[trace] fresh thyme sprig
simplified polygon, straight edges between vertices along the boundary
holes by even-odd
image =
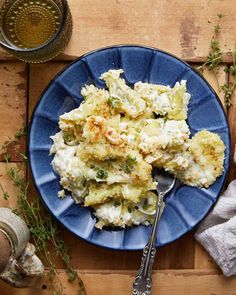
[[[69,281],[77,281],[79,286],[78,291],[78,295],[87,295],[82,281],[73,267],[71,263],[71,258],[69,254],[69,249],[60,237],[60,231],[49,215],[46,214],[42,208],[38,198],[34,200],[29,200],[27,193],[28,191],[28,183],[25,179],[24,175],[25,163],[23,162],[16,168],[9,165],[9,157],[6,152],[5,160],[6,162],[6,171],[13,184],[17,190],[17,200],[18,208],[13,211],[22,217],[25,221],[31,233],[32,238],[40,257],[46,260],[49,265],[49,270],[47,274],[50,284],[50,288],[52,291],[51,295],[65,295],[65,291],[48,247],[52,245],[55,250],[57,255],[61,258],[65,265]],[[25,134],[22,128],[14,137],[10,142],[15,142]],[[9,199],[9,194],[3,190],[3,188],[0,184],[4,199]],[[22,159],[26,161],[27,157],[22,153]],[[2,150],[6,151],[8,145],[4,145]]]
[[[210,42],[210,51],[207,57],[206,62],[197,68],[199,72],[203,74],[204,69],[209,68],[207,69],[212,70],[217,69],[222,61],[222,52],[220,46],[218,38],[217,40],[218,35],[221,31],[221,23],[220,25],[221,20],[224,16],[223,14],[219,14],[218,13],[217,18],[218,16],[217,23],[214,28],[214,34]]]
[[[12,144],[17,142],[22,136],[26,135],[26,132],[27,128],[28,127],[24,126],[20,128],[15,134],[13,138],[10,138],[9,136],[9,140],[5,143],[2,145],[1,150],[2,151],[6,151],[7,147]]]
[[[216,74],[217,74],[216,69],[217,71],[219,67],[223,60],[222,57],[223,55],[218,38],[218,36],[222,29],[221,26],[221,19],[225,16],[222,14],[218,14],[217,17],[217,23],[214,27],[214,34],[210,42],[210,51],[205,62],[200,66],[196,69],[202,74],[206,68],[210,71],[212,71]],[[227,107],[230,107],[232,103],[231,100],[232,96],[236,89],[236,61],[235,63],[236,55],[236,45],[235,48],[233,52],[229,52],[228,55],[231,55],[233,60],[233,65],[230,66],[225,68],[225,72],[230,74],[232,79],[233,80],[226,83],[219,87],[219,83],[217,77],[216,78],[216,82],[217,80],[219,90],[223,90],[225,103]]]
[[[221,27],[220,23],[221,19],[225,16],[221,13],[217,15],[218,19],[217,18],[217,23],[214,28],[215,33],[220,33],[221,31]]]
[[[3,187],[0,182],[0,189],[2,192],[4,200],[8,200],[10,196],[9,195],[3,188]]]
[[[51,226],[49,218],[42,217],[42,215],[39,203],[37,200],[30,202],[27,197],[27,193],[28,185],[24,178],[22,168],[18,168],[10,167],[8,163],[6,167],[7,171],[7,175],[9,176],[17,190],[17,203],[19,208],[18,213],[22,216],[30,230],[35,246],[41,257],[45,257],[49,265],[49,269],[48,276],[51,283],[54,277],[58,280],[56,285],[52,284],[50,286],[54,294],[63,294],[63,286],[61,282],[58,277],[55,265],[52,261],[50,254],[47,247],[51,236],[55,231],[53,226]]]
[[[224,92],[225,98],[225,102],[228,107],[232,104],[231,99],[231,98],[234,93],[236,89],[236,47],[235,45],[235,49],[233,52],[229,53],[232,57],[233,61],[233,65],[230,66],[225,68],[225,72],[230,74],[230,78],[232,78],[232,81],[230,81],[221,86],[221,88]]]

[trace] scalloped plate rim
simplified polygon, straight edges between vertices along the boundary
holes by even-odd
[[[77,235],[72,229],[61,221],[49,208],[40,192],[39,188],[36,184],[35,175],[34,177],[33,171],[30,153],[31,133],[32,128],[34,120],[34,116],[41,101],[48,90],[54,82],[61,74],[67,70],[77,62],[86,57],[98,52],[111,49],[128,48],[137,48],[148,49],[157,52],[159,52],[178,60],[199,76],[200,76],[209,88],[214,95],[217,100],[220,107],[223,113],[225,119],[227,130],[227,134],[229,142],[229,146],[227,147],[229,150],[229,156],[231,153],[231,137],[229,124],[224,110],[223,105],[216,92],[205,78],[199,74],[199,73],[196,69],[192,67],[186,62],[180,58],[171,53],[165,51],[154,47],[136,44],[118,44],[116,45],[107,46],[92,50],[82,55],[67,65],[54,76],[47,85],[42,92],[33,110],[29,124],[28,140],[27,147],[27,152],[29,156],[29,164],[33,182],[36,189],[43,203],[49,212],[55,219],[58,222],[65,228],[71,232],[74,235],[87,243],[112,250],[131,251],[135,251],[144,249],[141,247],[132,248],[116,247],[111,247],[98,242],[92,241]],[[205,215],[193,226],[188,225],[187,231],[181,234],[174,239],[156,247],[162,247],[176,241],[188,233],[196,228],[212,209],[216,203],[224,188],[229,175],[230,155],[225,165],[227,169],[221,188],[214,201],[207,211]]]

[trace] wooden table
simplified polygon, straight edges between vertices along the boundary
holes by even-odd
[[[225,54],[218,75],[219,85],[229,80],[229,75],[224,72],[224,68],[232,63],[231,58],[227,55],[227,51],[232,50],[236,40],[236,4],[235,0],[142,0],[70,0],[69,2],[73,16],[74,28],[72,40],[64,53],[55,60],[45,64],[30,65],[17,61],[0,49],[0,118],[1,134],[0,141],[1,145],[14,135],[18,129],[29,121],[34,107],[42,91],[57,72],[77,57],[90,50],[109,45],[131,43],[152,46],[168,51],[196,66],[201,64],[208,54],[210,41],[218,14],[222,12],[225,16],[222,20],[222,32],[219,37]],[[172,294],[232,295],[236,293],[236,278],[225,278],[210,256],[205,251],[194,239],[194,231],[175,242],[158,250],[158,254],[155,262],[153,279],[154,285],[153,294],[163,295]],[[64,239],[72,248],[73,264],[83,278],[88,295],[123,295],[130,294],[130,288],[134,275],[139,267],[141,252],[122,252],[103,249],[86,243],[68,232],[63,231]],[[5,174],[5,165],[1,156],[0,169],[0,183],[13,196],[7,201],[0,197],[0,206],[7,207],[13,207],[16,203],[16,191]],[[25,294],[29,295],[50,294],[49,290],[41,288],[44,282],[40,281],[34,288],[23,290],[14,289],[0,282],[0,295]],[[233,154],[236,141],[236,107],[225,107],[231,128]],[[63,267],[58,260],[57,267],[65,283],[67,295],[77,294],[75,289],[67,281]],[[215,75],[211,72],[205,72],[205,76],[224,102],[223,94],[220,90]],[[14,149],[25,151],[26,142],[22,141],[16,148],[10,148],[12,165],[16,165],[20,160]],[[230,180],[236,177],[236,167],[233,163],[230,170]],[[29,193],[35,198],[39,197],[32,185]]]

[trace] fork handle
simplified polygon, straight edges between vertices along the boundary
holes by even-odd
[[[153,265],[156,252],[156,248],[154,247],[150,247],[150,245],[146,245],[143,251],[143,253],[141,265],[133,283],[132,290],[132,295],[147,295],[151,294],[152,284],[152,274],[151,276],[152,271],[152,267]],[[148,271],[145,275],[145,265],[148,265]],[[149,256],[148,255],[150,251],[151,248],[151,252]]]
[[[157,229],[162,203],[163,205],[164,194],[160,193],[159,194],[159,198],[157,203],[156,212],[155,218],[150,237],[148,242],[144,248],[140,268],[135,278],[132,288],[132,295],[149,295],[151,294],[152,286],[152,269],[156,253],[156,249],[155,245]]]

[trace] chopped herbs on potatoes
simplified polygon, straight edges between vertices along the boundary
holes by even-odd
[[[134,166],[137,162],[137,161],[136,157],[134,157],[130,156],[130,158],[129,156],[125,163],[121,165],[122,168],[125,173],[129,173],[133,170]]]
[[[116,201],[114,204],[115,207],[117,207],[121,205],[121,202],[120,201]]]
[[[100,168],[99,169],[96,174],[96,177],[100,179],[106,179],[108,177],[108,173],[104,170]]]
[[[173,87],[146,83],[139,81],[131,88],[122,77],[123,69],[106,71],[101,77],[105,82],[108,89],[98,89],[94,85],[84,86],[81,93],[85,99],[79,108],[60,116],[59,126],[62,131],[51,137],[54,142],[50,152],[55,155],[51,165],[60,176],[62,186],[71,192],[76,202],[81,203],[94,209],[93,213],[97,219],[96,227],[101,229],[105,226],[113,226],[122,227],[152,223],[155,213],[157,196],[151,191],[156,188],[156,183],[151,176],[153,167],[163,168],[171,173],[175,174],[185,184],[202,187],[208,187],[222,174],[224,157],[224,144],[218,135],[205,130],[197,133],[191,140],[189,127],[187,123],[188,105],[191,96],[187,91],[187,81],[183,80],[176,83]],[[206,150],[211,150],[210,156]]]
[[[112,108],[116,108],[121,102],[121,100],[119,98],[115,97],[109,97],[109,101],[108,99],[110,105]]]
[[[63,133],[63,137],[65,144],[69,144],[69,143],[74,141],[76,139],[74,135],[74,134]]]
[[[84,187],[86,187],[88,184],[88,179],[87,178],[83,176],[82,185]]]

